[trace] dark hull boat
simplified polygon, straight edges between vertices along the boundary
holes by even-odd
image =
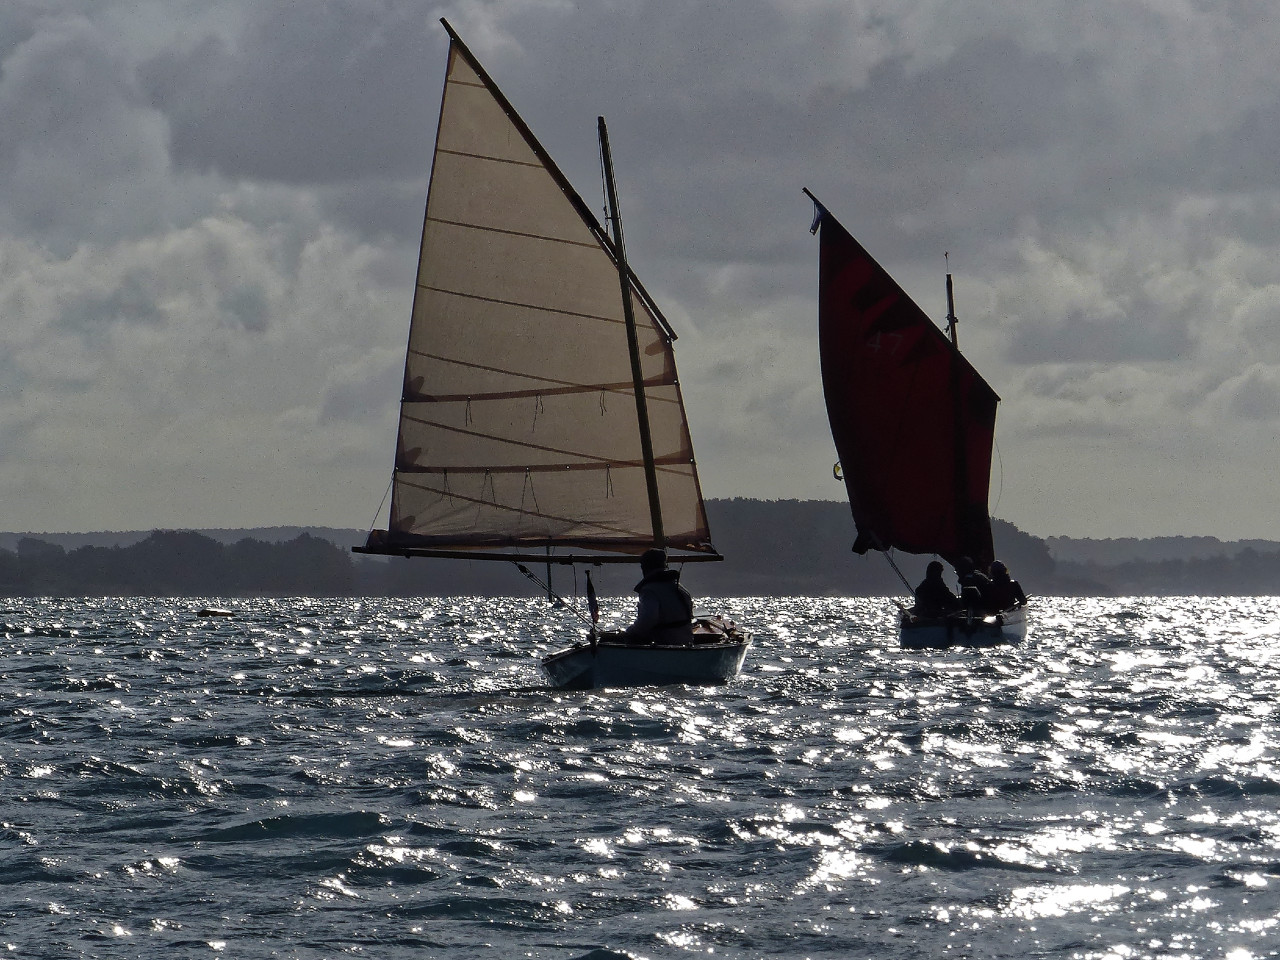
[[[819,335],[823,388],[831,430],[839,458],[837,476],[844,481],[856,528],[855,552],[880,551],[893,563],[891,551],[938,556],[955,566],[967,558],[985,571],[995,557],[987,503],[998,396],[959,350],[948,274],[948,326],[945,334],[811,193],[815,206],[814,232],[820,232]],[[1022,642],[1026,634],[1025,605],[980,616],[921,617],[911,612],[899,616],[901,645],[912,649]]]
[[[899,634],[902,647],[908,649],[942,649],[954,647],[992,647],[1004,644],[1019,644],[1027,638],[1026,605],[1020,605],[994,614],[972,616],[964,612],[958,612],[942,617],[922,617],[905,610],[899,614]]]
[[[636,563],[647,548],[662,547],[674,563],[722,559],[711,542],[672,349],[675,334],[626,261],[604,121],[598,125],[612,231],[607,233],[500,90],[447,22],[451,42],[423,229],[402,391],[389,520],[357,552],[402,556],[504,561],[547,568],[549,595],[552,564]],[[554,684],[699,682],[690,678],[732,679],[742,656],[712,669],[702,651],[626,650],[625,669],[575,669],[576,649],[547,658]]]

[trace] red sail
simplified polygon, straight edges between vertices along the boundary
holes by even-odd
[[[997,395],[945,335],[850,234],[821,207],[819,315],[821,366],[828,415],[858,533],[855,551],[896,548],[910,553],[938,555],[952,563],[967,555],[984,569],[994,557],[987,503]]]

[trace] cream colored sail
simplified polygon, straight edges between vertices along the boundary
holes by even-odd
[[[635,553],[654,543],[617,266],[602,230],[495,86],[456,37],[451,45],[426,214],[405,371],[389,530],[374,547],[488,551],[543,547]],[[632,290],[666,544],[670,548],[712,553],[669,334],[646,300]]]

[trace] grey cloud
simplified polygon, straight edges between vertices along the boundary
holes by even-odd
[[[1280,415],[1280,386],[1274,376],[1268,376],[1254,369],[1242,379],[1233,392],[1229,404],[1229,410],[1235,415],[1250,421],[1272,420]]]
[[[810,186],[934,316],[941,297],[942,252],[950,249],[962,292],[963,343],[1002,396],[1003,457],[1042,485],[1025,501],[1029,528],[1085,532],[1095,517],[1060,513],[1097,471],[1097,450],[1118,483],[1143,474],[1154,451],[1177,477],[1179,457],[1221,441],[1265,474],[1275,454],[1260,443],[1280,400],[1268,368],[1280,355],[1271,320],[1280,277],[1280,208],[1272,182],[1280,122],[1275,20],[1250,3],[1034,5],[1014,0],[673,4],[645,0],[456,2],[441,5],[593,208],[601,207],[593,118],[608,116],[634,265],[678,327],[680,371],[707,493],[834,497],[815,341],[817,251],[801,186]],[[276,509],[224,496],[239,478],[293,489],[295,516],[367,516],[336,491],[383,490],[446,45],[434,8],[408,0],[205,0],[0,3],[0,130],[0,299],[8,316],[0,425],[42,410],[39,437],[15,429],[7,456],[50,462],[62,488],[0,488],[7,506],[38,523],[162,523],[199,515],[210,525],[239,525]],[[329,460],[322,484],[289,470]],[[261,461],[280,464],[264,481]]]
[[[162,123],[138,96],[127,61],[86,18],[40,20],[43,29],[33,32],[23,24],[0,45],[0,130],[0,182],[3,186],[0,222],[21,233],[29,233],[64,253],[87,241],[142,235],[165,224],[167,158]]]
[[[223,292],[219,301],[223,315],[230,324],[251,332],[260,333],[266,330],[270,317],[270,305],[268,296],[261,289],[250,286],[240,286]]]
[[[77,333],[92,341],[100,341],[109,335],[109,326],[117,323],[158,325],[164,321],[164,313],[156,304],[157,292],[150,283],[135,274],[119,278],[111,290],[104,293],[89,292],[76,296],[63,304],[58,320],[59,326]]]
[[[212,33],[188,50],[162,52],[139,67],[139,76],[152,104],[170,120],[174,161],[182,167],[271,181],[320,184],[377,174],[392,176],[421,173],[434,128],[445,36],[418,5],[376,1],[315,3],[287,0],[253,7],[246,26],[233,42]]]
[[[1192,153],[1199,165],[1200,177],[1206,188],[1236,191],[1272,188],[1276,182],[1277,160],[1280,155],[1280,96],[1273,102],[1250,110],[1235,124],[1224,130],[1205,134],[1200,137]]]
[[[416,247],[421,233],[428,179],[429,160],[424,152],[415,175],[399,180],[368,179],[322,189],[317,195],[326,212],[336,223],[376,242]]]
[[[356,380],[347,380],[332,384],[325,390],[319,414],[321,420],[343,421],[364,424],[378,424],[386,419],[388,408],[387,398],[396,396],[401,386],[403,371],[403,362],[398,359],[393,363],[384,365],[372,375]]]
[[[1184,325],[1164,322],[1163,317],[1149,306],[1139,306],[1128,315],[1102,318],[1075,311],[1057,320],[1023,322],[1017,326],[1009,344],[1009,359],[1019,363],[1121,363],[1170,361],[1186,353],[1192,345]]]

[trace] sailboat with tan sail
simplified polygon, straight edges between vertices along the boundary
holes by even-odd
[[[590,565],[637,562],[647,549],[662,548],[674,563],[722,559],[711,543],[673,352],[675,333],[627,263],[605,123],[600,117],[598,127],[612,233],[606,232],[513,107],[450,25],[442,20],[451,40],[425,217],[405,367],[388,528],[371,532],[360,553],[502,561],[518,564],[581,564]],[[563,687],[724,682],[738,675],[751,637],[725,617],[698,620],[692,642],[663,647],[599,633],[593,599],[588,638],[542,662],[552,684]]]

